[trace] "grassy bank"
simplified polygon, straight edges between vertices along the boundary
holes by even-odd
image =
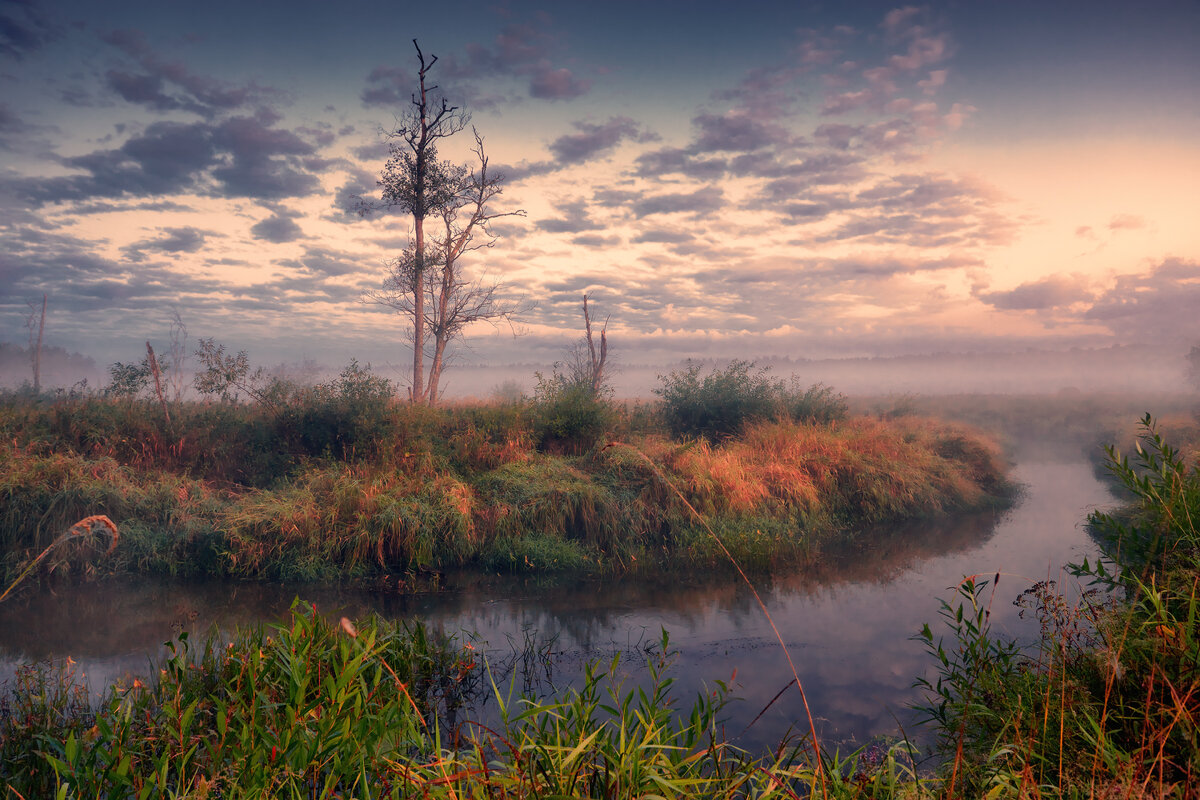
[[[983,506],[1005,497],[1004,466],[992,441],[967,428],[915,420],[847,419],[828,391],[796,394],[793,413],[747,416],[731,435],[673,435],[659,412],[561,395],[539,401],[432,409],[404,404],[348,386],[334,392],[300,392],[275,405],[175,403],[168,419],[154,402],[89,396],[34,398],[7,395],[0,405],[0,549],[8,575],[82,516],[104,513],[121,528],[121,548],[100,563],[84,541],[58,552],[51,566],[60,572],[95,570],[299,579],[381,575],[471,565],[499,571],[627,570],[665,562],[699,565],[726,563],[692,508],[749,564],[816,556],[843,528]],[[822,403],[838,412],[823,418],[812,410]]]
[[[650,688],[626,690],[615,677],[617,664],[590,666],[582,689],[545,701],[516,698],[496,684],[468,645],[415,626],[372,619],[333,625],[298,603],[288,624],[194,647],[182,640],[156,681],[112,687],[97,709],[71,687],[60,668],[26,668],[0,708],[0,777],[17,797],[533,797],[1136,798],[1192,798],[1200,782],[1200,597],[1200,473],[1146,425],[1133,463],[1114,452],[1109,466],[1136,500],[1117,515],[1094,514],[1090,520],[1104,544],[1104,561],[1075,567],[1086,589],[1080,596],[1043,582],[1021,593],[1015,601],[1041,622],[1041,638],[1025,648],[998,635],[988,625],[995,586],[969,578],[944,606],[945,632],[921,631],[939,675],[926,686],[926,712],[938,745],[932,761],[902,745],[838,754],[802,735],[767,754],[743,752],[725,737],[721,722],[726,693],[722,684],[684,704],[672,696],[667,639],[650,654]],[[454,721],[461,701],[489,692],[502,709],[495,727]]]

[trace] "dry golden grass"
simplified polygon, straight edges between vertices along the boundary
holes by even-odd
[[[669,474],[692,503],[706,513],[806,514],[825,506],[840,505],[843,511],[856,504],[868,519],[922,512],[931,513],[979,503],[1004,471],[998,444],[965,428],[917,420],[887,423],[860,417],[837,426],[810,425],[787,422],[762,423],[749,427],[743,436],[714,446],[702,441],[680,446],[660,436],[647,436],[636,445]]]

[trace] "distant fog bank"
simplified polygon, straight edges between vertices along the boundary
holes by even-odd
[[[1111,348],[1031,351],[1017,353],[935,354],[871,358],[809,359],[771,356],[756,359],[756,364],[770,368],[770,375],[786,380],[794,376],[803,384],[823,383],[849,395],[906,394],[1048,394],[1074,390],[1085,393],[1106,392],[1178,392],[1187,390],[1185,352],[1137,345]],[[528,363],[490,366],[452,364],[445,373],[446,399],[484,399],[534,393],[537,371],[549,376],[554,365]],[[57,347],[46,347],[42,359],[42,386],[47,389],[68,388],[85,378],[90,389],[99,390],[108,382],[108,365],[98,365],[92,358]],[[685,367],[686,361],[664,364],[636,364],[616,350],[610,378],[618,399],[652,399],[660,376]],[[32,372],[27,348],[0,342],[0,388],[14,389],[31,380]],[[265,365],[270,372],[306,384],[335,377],[345,364],[306,363]],[[405,386],[405,374],[396,365],[375,365],[376,372]],[[704,370],[726,365],[729,360],[701,359]]]

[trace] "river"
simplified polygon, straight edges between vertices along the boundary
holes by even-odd
[[[307,586],[126,580],[26,591],[0,606],[0,681],[9,680],[21,662],[71,657],[94,690],[128,674],[149,674],[165,643],[184,629],[196,636],[210,629],[282,620],[297,594],[334,618],[376,611],[388,617],[416,616],[448,631],[463,631],[496,663],[511,662],[529,641],[543,656],[533,659],[539,690],[576,683],[584,662],[622,652],[623,664],[637,666],[665,627],[676,655],[675,692],[684,705],[718,678],[732,684],[735,699],[726,712],[726,732],[750,750],[774,744],[788,733],[808,730],[800,694],[792,687],[771,703],[793,677],[771,626],[746,585],[738,577],[664,574],[655,579],[552,582],[472,575],[448,576],[442,591],[414,595]],[[1082,524],[1089,510],[1114,501],[1085,460],[1053,461],[1042,455],[1019,459],[1013,475],[1026,489],[1012,509],[863,533],[852,548],[814,567],[756,580],[757,588],[794,661],[824,742],[846,746],[912,729],[915,716],[908,706],[919,697],[913,680],[934,674],[931,659],[911,637],[927,622],[936,623],[940,598],[948,598],[964,575],[1000,576],[991,622],[1002,632],[1028,641],[1036,632],[1036,623],[1018,618],[1013,599],[1032,583],[1049,578],[1070,583],[1061,565],[1096,553]]]

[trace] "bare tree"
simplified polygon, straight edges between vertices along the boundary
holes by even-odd
[[[412,215],[414,227],[413,246],[393,264],[403,281],[397,288],[411,295],[413,354],[412,400],[419,403],[425,399],[423,367],[426,328],[424,288],[430,265],[434,263],[426,244],[424,224],[427,217],[440,213],[460,197],[466,177],[466,169],[438,159],[437,142],[464,130],[470,118],[456,106],[451,106],[444,97],[435,99],[430,96],[439,87],[426,84],[427,75],[438,59],[434,54],[428,61],[414,38],[418,61],[418,91],[412,94],[411,106],[395,131],[389,134],[390,156],[378,183],[382,191],[382,207],[398,208]],[[366,215],[380,206],[363,202],[359,212]]]
[[[30,354],[33,377],[33,390],[35,394],[40,393],[40,377],[41,355],[47,304],[47,295],[44,293],[39,315],[36,305],[32,302],[28,303],[30,310],[26,323],[29,333]],[[34,332],[35,326],[37,331],[35,339]]]
[[[589,298],[585,293],[583,297],[583,309],[585,336],[575,341],[567,348],[565,361],[555,363],[555,376],[561,375],[561,380],[585,390],[595,398],[610,391],[605,381],[605,368],[607,364],[608,353],[607,332],[608,318],[606,317],[600,332],[598,347],[594,334],[590,315]]]
[[[151,344],[148,340],[146,343],[147,353],[146,361],[149,367],[153,379],[155,392],[163,412],[167,425],[170,426],[171,421],[164,391],[162,375],[156,355]]]
[[[583,297],[583,311],[585,323],[586,339],[589,354],[590,364],[589,374],[591,390],[593,395],[598,395],[603,385],[604,368],[607,360],[607,325],[610,318],[606,317],[600,333],[600,345],[598,353],[594,340],[592,327],[588,305],[588,297],[585,293]]]
[[[178,309],[174,309],[172,313],[172,320],[170,328],[169,364],[168,379],[173,399],[177,403],[181,401],[184,389],[184,374],[187,357],[187,343],[188,335],[187,328],[182,319]]]
[[[382,189],[382,206],[411,212],[414,223],[413,245],[389,263],[383,288],[366,293],[363,299],[389,307],[410,318],[414,359],[410,398],[414,402],[436,403],[450,342],[462,336],[466,326],[479,321],[510,321],[524,307],[520,301],[504,301],[499,283],[466,278],[458,261],[466,253],[492,247],[496,240],[488,225],[499,217],[525,215],[521,210],[502,212],[492,210],[491,203],[502,191],[503,177],[490,172],[482,137],[473,129],[477,169],[437,160],[436,141],[463,130],[469,117],[443,99],[434,104],[427,97],[437,86],[426,86],[426,75],[437,59],[427,61],[418,45],[420,92],[413,96],[410,114],[392,137],[391,156],[378,183]],[[425,237],[425,219],[439,217],[445,234]],[[426,349],[431,359],[427,381],[424,372]],[[359,211],[367,214],[378,206],[362,204]]]

